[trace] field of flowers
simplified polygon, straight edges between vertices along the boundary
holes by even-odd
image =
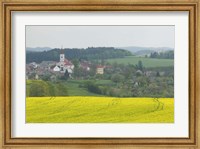
[[[26,122],[29,123],[174,123],[174,99],[172,98],[127,98],[105,97],[99,97],[71,96],[65,97],[26,97]]]

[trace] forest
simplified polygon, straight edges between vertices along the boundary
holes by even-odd
[[[128,51],[123,49],[119,49],[112,47],[89,47],[85,49],[79,49],[75,48],[69,49],[71,48],[65,49],[63,49],[65,55],[67,59],[71,60],[74,59],[90,60],[101,59],[118,58],[122,58],[126,56],[130,56],[132,55],[131,52]],[[43,61],[59,61],[59,55],[61,51],[61,49],[53,49],[49,51],[36,52],[30,51],[26,52],[26,63],[34,62],[39,63],[40,63]]]

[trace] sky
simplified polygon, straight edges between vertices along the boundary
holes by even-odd
[[[64,48],[76,48],[99,47],[125,47],[129,46],[150,47],[169,47],[174,48],[175,44],[175,26],[26,26],[26,47],[42,47],[59,48],[63,47]]]

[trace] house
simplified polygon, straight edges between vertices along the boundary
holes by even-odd
[[[135,82],[133,86],[136,87],[140,86],[139,85],[139,82]]]
[[[27,64],[26,65],[26,72],[31,72],[35,71],[38,67],[38,64],[34,62]]]
[[[152,76],[153,72],[151,71],[146,71],[145,73],[144,71],[144,75],[148,77]]]
[[[32,70],[33,72],[33,70],[30,65],[26,64],[26,74],[30,73]]]
[[[69,74],[72,74],[73,72],[73,70],[69,68],[65,69],[67,70]],[[71,76],[72,75],[70,75],[70,76]]]
[[[89,63],[86,61],[80,63],[80,67],[87,71],[90,71],[90,63]]]
[[[96,74],[104,74],[104,66],[97,66],[96,69]]]
[[[49,70],[51,67],[56,65],[56,62],[54,61],[42,61],[40,64],[40,68],[47,70]]]
[[[53,67],[53,71],[57,72],[60,71],[60,67],[56,65]]]
[[[36,62],[32,62],[31,64],[30,62],[30,66],[35,69],[39,66],[38,65]]]
[[[38,74],[35,74],[35,79],[38,80],[39,78]]]
[[[67,69],[72,69],[73,71],[74,67],[74,66],[72,62],[66,59],[64,61],[64,67]]]

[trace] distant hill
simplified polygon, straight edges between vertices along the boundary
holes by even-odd
[[[47,47],[36,47],[34,48],[30,47],[26,47],[26,51],[29,52],[39,52],[48,51],[52,49],[53,48]]]
[[[153,50],[142,50],[138,51],[134,52],[133,51],[134,55],[138,56],[142,56],[149,55],[154,52],[156,51]]]
[[[113,58],[122,58],[126,56],[132,56],[132,54],[130,51],[122,49],[111,47],[89,47],[85,49],[72,48],[74,49],[69,48],[67,49],[63,49],[63,51],[65,55],[66,58],[70,60],[76,59],[93,60],[99,60]],[[59,61],[59,57],[61,49],[53,49],[51,50],[45,51],[39,52],[41,51],[27,51],[26,54],[26,61],[27,63],[34,62],[41,63],[39,62],[46,61]]]
[[[172,51],[175,49],[168,47],[142,47],[131,46],[127,47],[121,47],[119,48],[127,50],[129,51],[135,55],[140,56],[148,55],[152,53],[153,52],[163,52],[168,51]]]

